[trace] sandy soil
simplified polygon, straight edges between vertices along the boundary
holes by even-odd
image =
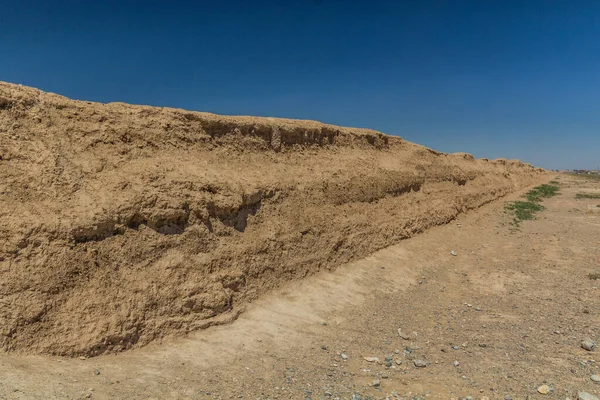
[[[187,339],[155,344],[121,354],[79,359],[4,354],[0,356],[0,398],[15,399],[82,398],[105,399],[258,399],[387,398],[421,398],[446,399],[470,396],[477,399],[576,398],[579,391],[600,395],[600,388],[589,377],[600,372],[595,353],[580,348],[582,339],[599,339],[598,282],[587,275],[600,272],[600,199],[574,199],[577,192],[600,193],[600,182],[560,176],[561,194],[543,202],[547,209],[538,215],[538,220],[524,222],[519,231],[511,232],[503,201],[496,201],[461,216],[448,225],[433,228],[420,235],[329,272],[322,272],[282,287],[252,303],[236,322],[191,334]],[[545,384],[553,390],[547,395],[538,394],[537,388]],[[415,367],[415,358],[427,363],[426,367]],[[367,361],[364,357],[379,357],[380,363]],[[397,329],[401,328],[409,339],[400,338]],[[386,357],[391,357],[391,367],[386,366]],[[516,193],[505,200],[519,198]]]
[[[445,154],[371,130],[336,127],[315,122],[251,117],[229,117],[164,108],[76,101],[23,86],[0,83],[0,336],[0,348],[9,353],[87,356],[120,352],[234,320],[249,302],[289,282],[297,282],[320,271],[329,271],[452,220],[463,213],[547,178],[546,172],[518,161],[475,159],[467,154]]]

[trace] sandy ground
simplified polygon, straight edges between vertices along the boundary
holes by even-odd
[[[314,399],[331,398],[348,399],[421,398],[446,399],[470,396],[477,399],[530,398],[576,399],[579,390],[598,395],[600,388],[589,377],[600,372],[595,353],[584,350],[579,345],[585,338],[598,339],[600,281],[591,280],[587,274],[600,272],[600,199],[575,199],[576,192],[600,193],[600,183],[560,175],[561,194],[542,203],[547,207],[536,221],[525,221],[519,231],[511,233],[503,207],[505,201],[519,197],[515,194],[463,215],[449,225],[438,227],[331,272],[323,272],[281,288],[252,303],[236,322],[191,334],[188,339],[155,344],[118,355],[108,355],[87,359],[76,359],[0,354],[0,399],[230,399]],[[537,388],[545,384],[552,388],[548,395],[538,394]],[[422,360],[427,366],[416,368],[414,360]],[[379,362],[367,361],[364,357],[378,357]],[[398,336],[400,327],[408,339]]]

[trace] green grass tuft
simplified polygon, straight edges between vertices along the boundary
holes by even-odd
[[[559,187],[555,180],[547,184],[543,184],[534,188],[524,195],[526,201],[518,201],[510,202],[505,204],[505,211],[513,215],[513,219],[511,224],[515,228],[519,228],[521,221],[528,220],[534,220],[537,212],[544,210],[544,207],[540,204],[542,199],[551,197],[557,195],[559,191]]]
[[[600,199],[600,194],[594,193],[577,193],[576,196],[577,199]]]
[[[555,184],[544,184],[535,188],[528,192],[525,196],[529,202],[540,202],[544,198],[548,198],[553,196],[557,194],[559,190],[559,186]]]
[[[508,203],[505,205],[505,209],[511,212],[514,212],[515,217],[519,220],[535,220],[535,213],[544,209],[544,207],[536,202],[528,201],[516,201],[514,202]]]

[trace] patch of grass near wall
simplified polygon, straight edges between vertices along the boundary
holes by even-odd
[[[506,203],[504,211],[512,215],[512,220],[511,225],[516,229],[520,228],[520,223],[525,220],[536,220],[535,214],[545,209],[540,203],[546,198],[552,197],[558,194],[560,188],[556,181],[552,181],[548,184],[543,184],[532,189],[523,196],[526,200],[515,201]]]

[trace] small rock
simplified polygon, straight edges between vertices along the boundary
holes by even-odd
[[[541,394],[545,395],[549,393],[550,391],[550,387],[547,385],[542,385],[536,389]]]
[[[453,345],[452,348],[454,350],[458,350],[461,348],[459,346],[455,345]]]
[[[475,311],[481,311],[481,309],[478,305],[476,308],[475,306]]]
[[[340,356],[343,360],[347,360],[348,358],[348,356],[344,353],[343,352]]]
[[[504,398],[504,400],[513,400],[512,396],[508,395],[505,395]]]
[[[453,256],[457,256],[457,253],[453,250],[449,253]]]
[[[600,382],[600,375],[595,374],[597,375],[593,375],[589,378],[594,382]]]
[[[426,367],[428,363],[427,363],[424,361],[419,359],[415,359],[413,362],[415,366],[419,368],[423,368]]]
[[[376,379],[371,382],[370,386],[375,387],[379,387],[381,385],[381,381],[378,379]]]
[[[94,372],[95,375],[100,375],[100,373],[99,369],[95,369]]]
[[[407,336],[407,334],[403,332],[401,328],[397,328],[399,329],[397,330],[400,337],[405,340],[409,340],[410,338],[408,334]]]
[[[398,359],[396,359],[395,362],[397,365],[401,365],[402,364],[402,360]]]
[[[599,398],[586,392],[582,392],[584,391],[578,393],[578,399],[581,400],[600,400]]]
[[[458,367],[460,365],[459,361],[454,361],[453,365],[456,367]]]
[[[321,348],[323,350],[327,350],[328,349],[326,345],[322,345]]]
[[[378,363],[379,362],[379,358],[377,357],[364,357],[365,361],[370,362],[374,362]]]
[[[589,351],[593,351],[595,347],[595,342],[589,339],[587,339],[581,342],[581,347],[586,350]]]

